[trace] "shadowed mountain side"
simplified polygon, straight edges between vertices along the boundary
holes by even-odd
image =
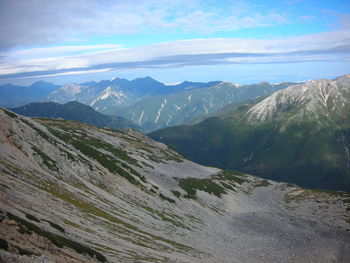
[[[131,122],[122,117],[114,116],[110,116],[102,114],[94,110],[90,107],[81,103],[74,101],[65,104],[61,104],[52,102],[31,103],[27,105],[17,108],[10,109],[12,111],[25,116],[32,117],[59,118],[78,121],[86,123],[100,127],[106,127],[114,129],[133,128],[138,129],[139,127]]]

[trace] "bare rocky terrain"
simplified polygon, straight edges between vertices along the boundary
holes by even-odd
[[[304,189],[294,185],[265,180],[253,176],[195,164],[163,144],[155,142],[133,130],[119,131],[100,128],[72,121],[25,118],[0,108],[0,262],[194,262],[230,262],[350,262],[350,194],[342,192],[326,192]]]

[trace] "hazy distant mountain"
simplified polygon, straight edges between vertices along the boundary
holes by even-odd
[[[122,116],[132,121],[139,126],[145,131],[152,131],[161,128],[190,122],[192,119],[204,114],[207,115],[232,102],[237,102],[263,95],[270,94],[275,91],[286,87],[292,83],[271,84],[267,83],[262,83],[251,85],[237,85],[229,82],[213,81],[206,83],[185,81],[175,85],[167,85],[148,77],[134,79],[130,81],[126,79],[114,78],[111,80],[104,80],[97,82],[93,81],[85,82],[80,84],[72,83],[68,83],[60,87],[50,83],[42,82],[37,82],[28,87],[19,87],[11,85],[5,85],[0,87],[1,105],[7,107],[15,107],[34,102],[49,101],[63,104],[72,101],[76,101],[90,106],[94,109],[104,114]]]
[[[183,126],[167,128],[150,134],[151,137],[168,144],[183,152],[193,160],[203,164],[240,170],[267,178],[296,183],[300,185],[315,188],[350,190],[350,75],[346,75],[333,80],[314,80],[303,84],[293,85],[283,90],[278,91],[261,101],[253,105],[245,104],[229,113],[220,117],[210,118],[194,126]]]
[[[53,91],[60,87],[59,86],[51,83],[42,81],[38,81],[27,87],[8,84],[0,86],[0,106],[7,107],[15,107],[23,105],[32,102],[44,101],[48,95]]]
[[[78,121],[101,127],[107,127],[115,129],[122,129],[128,127],[135,128],[139,128],[138,126],[122,117],[114,116],[108,116],[100,113],[94,110],[90,107],[81,103],[74,101],[65,104],[61,104],[53,102],[30,103],[30,104],[17,108],[10,109],[12,111],[23,116],[34,117],[59,118]]]
[[[232,102],[237,102],[272,93],[278,90],[288,87],[292,83],[270,84],[266,82],[252,85],[238,85],[228,82],[210,82],[205,85],[187,82],[177,85],[185,89],[183,91],[167,95],[149,97],[141,100],[125,108],[114,110],[111,114],[119,115],[131,120],[140,126],[146,131],[151,131],[166,127],[187,123],[196,117],[205,114],[209,114]],[[191,87],[197,87],[192,90]]]
[[[105,80],[98,82],[88,82],[80,84],[70,83],[53,92],[48,96],[47,100],[60,103],[64,103],[75,100],[90,106],[103,113],[110,114],[115,112],[119,108],[125,107],[143,98],[153,96],[170,94],[173,93],[188,89],[192,89],[205,86],[207,83],[198,83],[186,82],[176,85],[166,85],[155,80],[149,77],[139,78],[130,81],[125,79],[117,78],[110,80]]]
[[[350,226],[348,206],[350,195],[345,193],[314,191],[238,173],[200,165],[190,161],[166,146],[130,129],[123,131],[110,130],[72,121],[49,119],[30,119],[0,108],[0,198],[0,262],[69,262],[84,263],[111,262],[215,263],[247,262],[251,263],[272,262],[294,263],[327,262],[350,263]]]

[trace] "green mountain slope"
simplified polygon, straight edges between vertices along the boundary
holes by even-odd
[[[294,85],[273,94],[255,105],[243,105],[229,114],[220,117],[210,118],[194,126],[184,126],[167,128],[150,134],[152,138],[166,143],[181,151],[194,161],[204,164],[239,170],[268,178],[292,183],[313,188],[336,189],[350,191],[350,163],[349,153],[350,131],[350,75],[346,75],[335,80],[317,80],[298,85]]]
[[[122,117],[114,116],[110,116],[102,114],[94,110],[90,107],[81,103],[74,101],[65,104],[61,104],[53,102],[48,102],[32,103],[25,105],[21,107],[10,109],[12,111],[25,116],[32,117],[59,118],[78,121],[86,123],[100,127],[107,127],[115,129],[122,129],[127,127],[134,128],[138,128],[138,126],[127,120]]]
[[[209,114],[228,104],[245,100],[272,93],[278,90],[288,87],[291,83],[272,84],[266,83],[262,83],[251,85],[245,85],[241,86],[228,82],[219,82],[212,86],[183,91],[167,95],[156,96],[143,99],[123,109],[116,109],[113,114],[124,117],[131,120],[138,125],[145,131],[152,131],[165,127],[188,123],[193,119],[204,114]]]

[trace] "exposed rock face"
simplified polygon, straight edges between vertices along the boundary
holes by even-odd
[[[277,118],[284,117],[283,114],[294,109],[298,109],[292,118],[301,119],[313,119],[320,118],[324,115],[333,114],[339,114],[338,111],[349,107],[350,101],[350,75],[345,75],[334,80],[321,79],[319,80],[313,80],[303,84],[293,85],[285,89],[276,92],[256,105],[248,111],[248,120],[252,123],[262,123],[268,121],[274,120]]]
[[[32,120],[0,109],[0,228],[1,260],[11,262],[210,262],[350,262],[349,194],[316,192],[284,184],[199,165],[189,161],[170,149],[132,130],[121,132],[98,128],[75,122],[59,120]]]

